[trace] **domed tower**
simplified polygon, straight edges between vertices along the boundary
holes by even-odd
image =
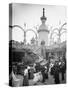
[[[46,46],[48,45],[48,36],[49,32],[47,27],[45,23],[47,19],[45,16],[45,9],[43,7],[43,16],[40,18],[42,23],[39,28],[38,33],[39,37],[38,38],[38,45],[41,45],[41,42],[44,41]]]

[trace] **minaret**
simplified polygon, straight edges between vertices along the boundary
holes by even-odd
[[[41,45],[41,42],[44,41],[46,46],[48,45],[48,32],[49,34],[48,28],[45,23],[47,19],[45,16],[45,9],[43,7],[43,13],[42,17],[40,17],[42,23],[39,28],[38,32],[39,36],[38,41],[38,45]]]

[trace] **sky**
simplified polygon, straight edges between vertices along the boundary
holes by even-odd
[[[21,26],[24,30],[31,29],[35,30],[36,32],[38,31],[33,27],[36,27],[38,24],[38,28],[36,29],[38,29],[41,24],[41,22],[40,18],[43,14],[43,8],[45,8],[45,15],[47,18],[47,20],[45,24],[48,26],[48,30],[50,31],[51,30],[50,27],[56,28],[57,27],[59,28],[62,24],[66,22],[67,17],[66,8],[65,6],[48,5],[44,5],[32,4],[28,4],[18,3],[20,4],[16,3],[13,3],[12,5],[12,25],[17,25]],[[14,29],[13,27],[12,34],[12,39],[20,42],[24,40],[24,39],[23,35],[24,36],[23,32],[20,28],[16,27]],[[36,36],[35,35],[33,32],[30,31],[26,33],[26,37],[27,43],[30,43],[31,38]],[[64,33],[61,38],[62,42],[63,41],[66,39],[66,35]],[[11,19],[11,9],[9,12],[10,17]],[[24,23],[26,23],[26,27],[24,27]],[[61,22],[60,24],[59,26],[59,22]],[[55,41],[57,38],[56,36]],[[11,23],[9,23],[10,24],[11,26]]]

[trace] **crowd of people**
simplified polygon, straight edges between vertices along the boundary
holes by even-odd
[[[59,74],[61,74],[61,80],[64,81],[65,80],[65,76],[64,76],[66,72],[66,58],[64,57],[63,56],[62,60],[60,60],[53,62],[49,62],[48,65],[43,65],[45,66],[40,65],[40,63],[35,63],[32,65],[25,66],[24,69],[22,69],[21,73],[17,70],[18,66],[16,68],[13,64],[12,71],[10,74],[9,81],[10,86],[29,86],[30,85],[30,80],[34,83],[31,83],[32,85],[36,85],[39,81],[40,82],[44,84],[46,81],[47,79],[48,81],[49,75],[49,74],[53,76],[54,80],[55,85],[56,84],[60,84],[61,83],[60,80]]]

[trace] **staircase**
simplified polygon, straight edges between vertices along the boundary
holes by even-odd
[[[43,60],[43,56],[41,56],[41,47],[39,46],[40,47],[33,48],[32,52],[33,51],[36,55],[37,54],[39,58],[40,59],[36,61],[38,62],[42,65],[44,65],[48,62],[44,59]]]

